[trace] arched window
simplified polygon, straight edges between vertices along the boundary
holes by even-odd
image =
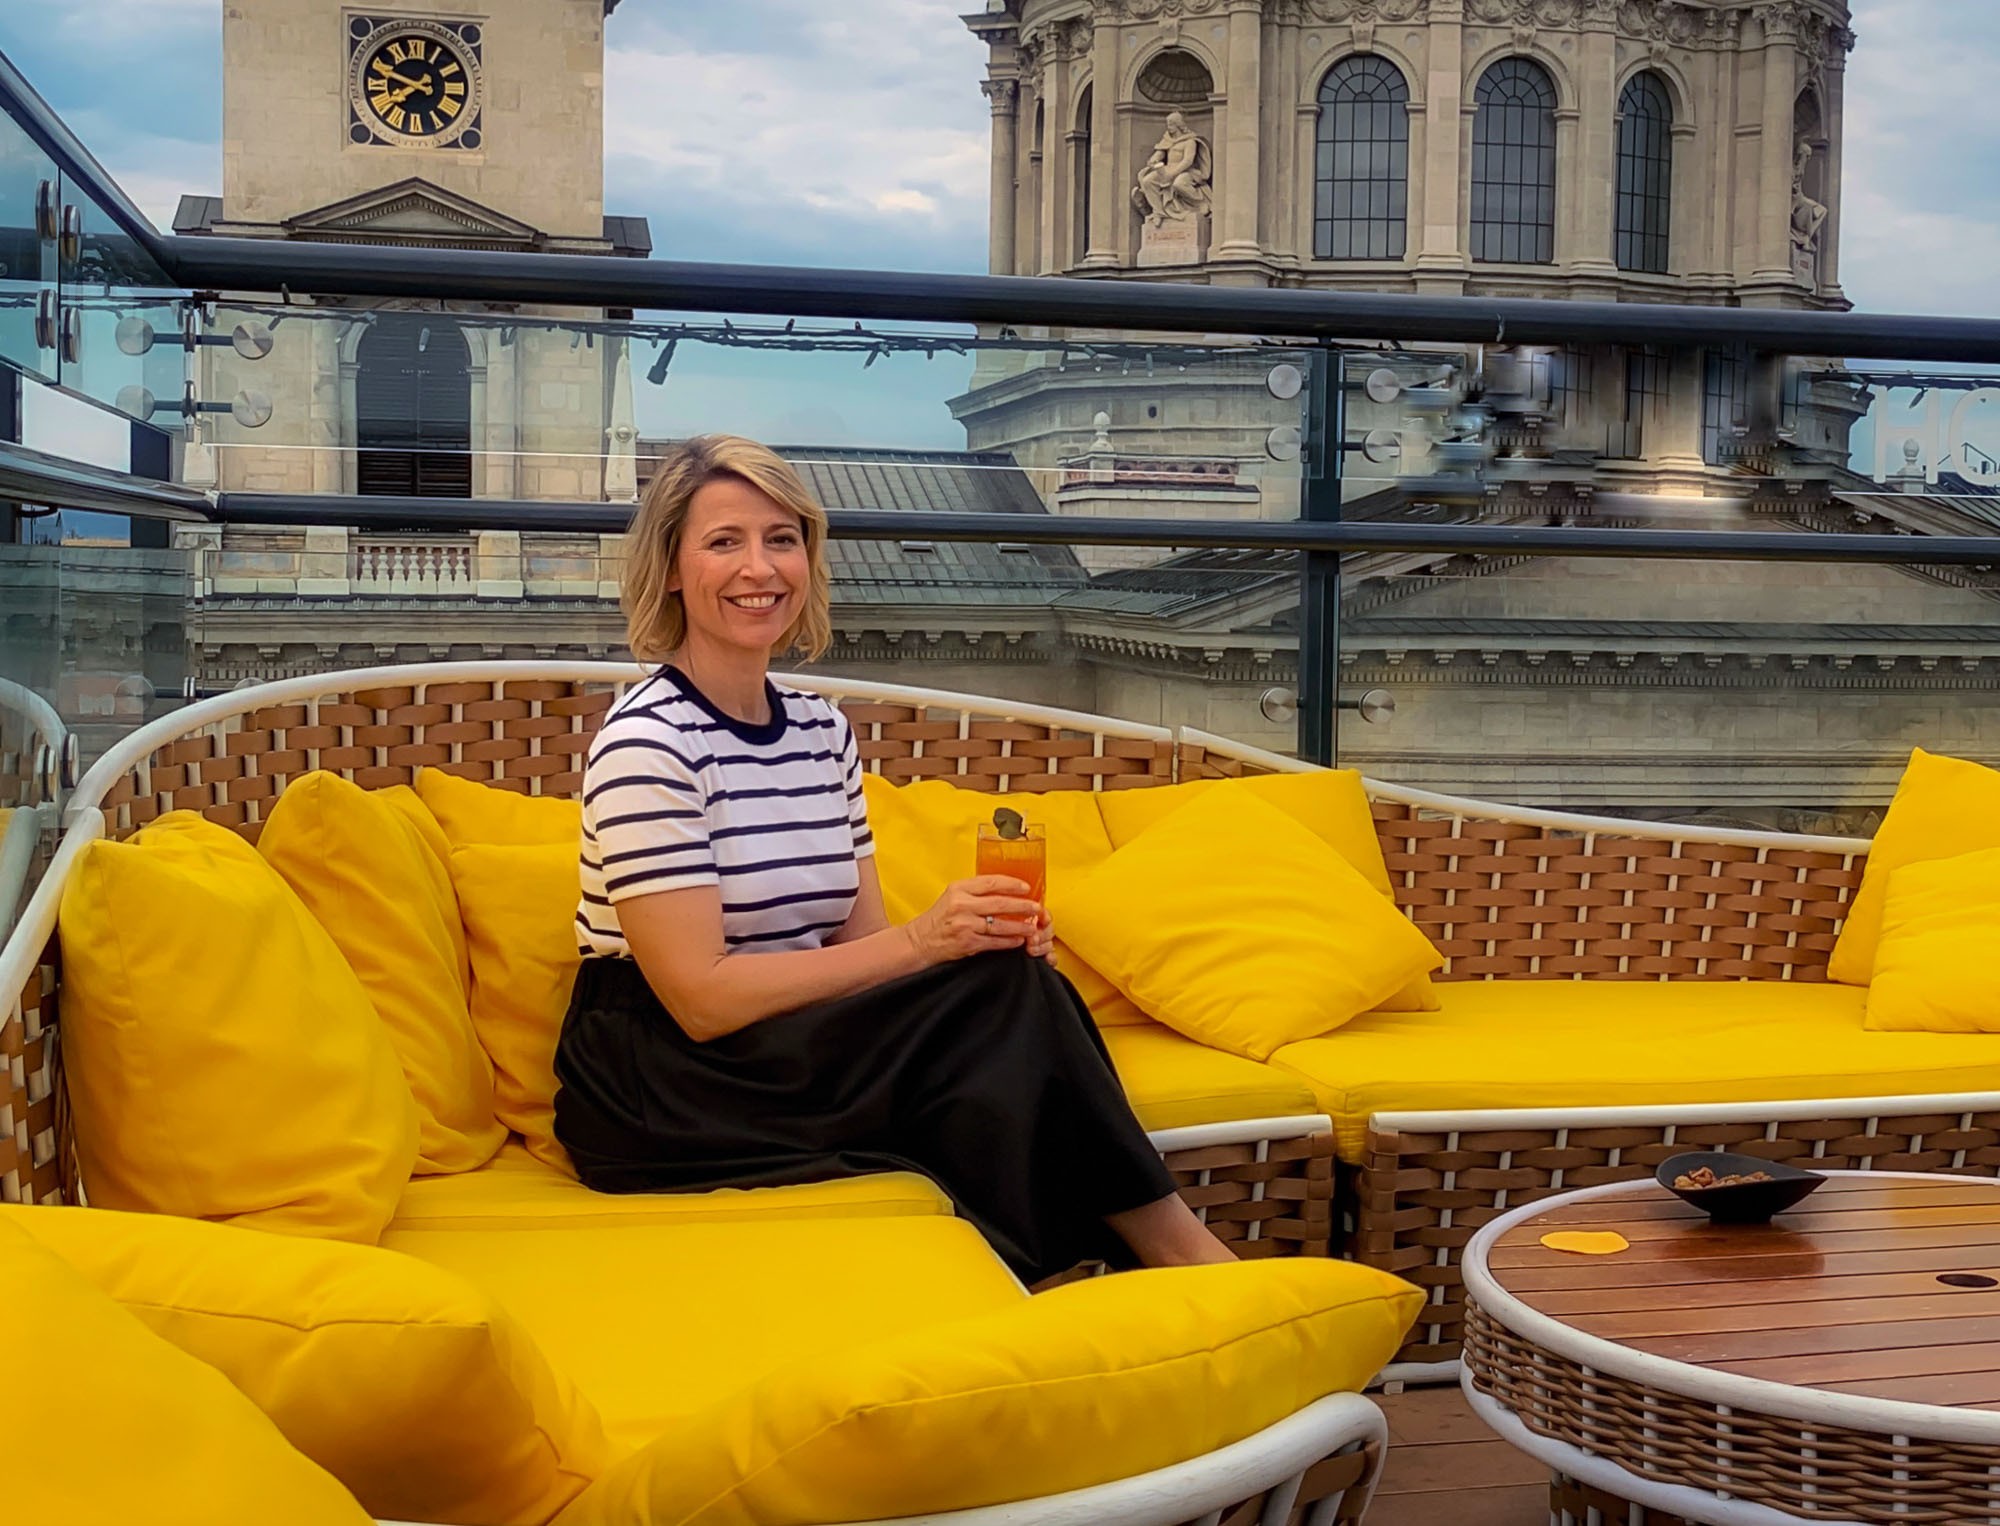
[[[1360,53],[1341,60],[1325,77],[1318,96],[1314,253],[1320,259],[1397,259],[1406,253],[1409,89],[1402,73],[1384,57]]]
[[[1659,75],[1649,71],[1636,74],[1622,91],[1618,119],[1615,258],[1619,269],[1664,274],[1668,269],[1672,162],[1672,101]]]
[[[1556,110],[1557,94],[1547,71],[1530,59],[1511,57],[1497,61],[1485,71],[1476,88],[1471,185],[1470,238],[1472,259],[1485,262],[1548,263],[1554,259]]]
[[[357,352],[356,399],[357,490],[364,495],[471,497],[470,369],[467,343],[457,326],[438,314],[383,313],[360,341]]]
[[[1072,219],[1073,262],[1081,262],[1089,251],[1091,181],[1093,85],[1086,85],[1080,94],[1073,144],[1073,169],[1074,203]]]

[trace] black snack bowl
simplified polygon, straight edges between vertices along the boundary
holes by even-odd
[[[1700,1151],[1678,1154],[1661,1163],[1655,1174],[1657,1182],[1691,1205],[1708,1214],[1713,1223],[1760,1224],[1798,1203],[1826,1181],[1823,1175],[1788,1164],[1730,1152]],[[1675,1188],[1675,1179],[1705,1166],[1719,1177],[1765,1171],[1773,1180],[1699,1189]]]

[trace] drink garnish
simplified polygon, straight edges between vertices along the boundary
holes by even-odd
[[[992,821],[1000,837],[1007,840],[1019,839],[1024,836],[1025,821],[1021,814],[1005,807],[999,807],[993,812]]]

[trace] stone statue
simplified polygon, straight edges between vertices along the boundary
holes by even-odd
[[[1828,208],[1807,194],[1804,188],[1804,176],[1813,154],[1813,148],[1809,142],[1802,140],[1796,146],[1792,193],[1791,234],[1795,268],[1810,272],[1816,260],[1821,232],[1828,215]]]
[[[1210,187],[1212,164],[1209,144],[1187,127],[1181,112],[1169,113],[1163,134],[1141,172],[1131,199],[1135,208],[1144,215],[1150,227],[1161,227],[1170,220],[1181,220],[1208,211],[1211,202]]]

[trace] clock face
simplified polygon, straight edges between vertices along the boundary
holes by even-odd
[[[481,30],[477,24],[359,17],[350,20],[350,141],[403,147],[478,148],[481,86],[480,56]]]

